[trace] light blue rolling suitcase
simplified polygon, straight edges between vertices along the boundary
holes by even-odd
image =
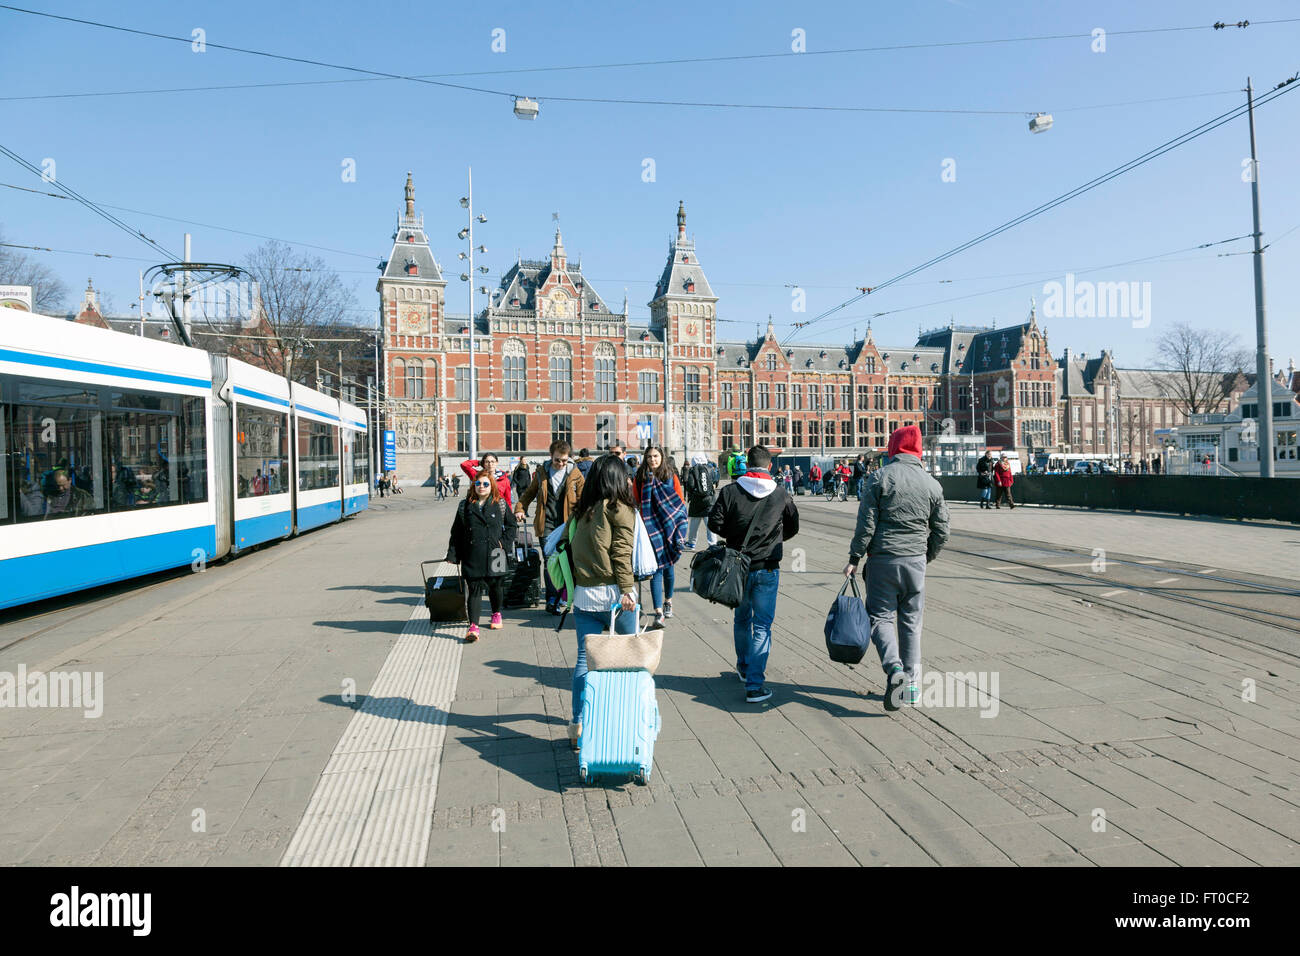
[[[588,671],[582,704],[579,761],[580,778],[586,783],[598,776],[628,776],[641,785],[648,783],[652,768],[654,743],[661,726],[653,676],[644,670]]]

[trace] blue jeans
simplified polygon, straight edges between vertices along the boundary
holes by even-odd
[[[817,479],[812,481],[812,495],[818,495],[822,494],[822,479]]]
[[[577,636],[577,654],[572,683],[572,700],[573,722],[577,722],[581,716],[582,700],[588,669],[587,664],[586,641],[588,636],[601,633],[608,628],[609,612],[593,612],[576,609],[572,610]],[[638,621],[636,613],[623,612],[617,615],[615,622],[615,632],[621,634],[635,634]]]
[[[664,600],[672,598],[675,584],[675,566],[670,564],[660,567],[650,579],[650,584],[653,606],[656,610],[662,609]]]
[[[980,488],[980,500],[984,502],[991,502],[993,489],[990,485],[989,487]]]
[[[751,571],[748,576],[745,594],[741,604],[735,609],[733,621],[733,634],[736,653],[737,665],[745,674],[747,690],[762,688],[771,645],[771,633],[779,587],[779,569]]]

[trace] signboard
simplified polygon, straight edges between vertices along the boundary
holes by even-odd
[[[29,312],[33,311],[33,300],[32,287],[28,286],[6,285],[0,285],[0,307],[4,307]]]
[[[395,430],[383,430],[383,471],[391,471],[396,469],[396,441]]]
[[[652,443],[654,438],[654,423],[652,418],[645,420],[638,420],[636,423],[637,440],[643,445]]]

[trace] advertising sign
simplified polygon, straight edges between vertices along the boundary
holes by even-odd
[[[396,441],[395,430],[384,430],[383,435],[383,470],[388,471],[396,470]]]
[[[32,287],[28,286],[6,285],[0,285],[0,307],[4,307],[29,312],[33,311],[33,300]]]

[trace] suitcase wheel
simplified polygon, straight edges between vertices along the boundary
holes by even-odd
[[[587,766],[580,766],[579,771],[580,782],[585,785],[590,782]]]

